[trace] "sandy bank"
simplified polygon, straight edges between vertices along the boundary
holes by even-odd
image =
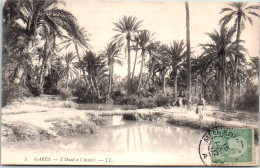
[[[182,126],[186,126],[205,130],[209,130],[213,128],[225,127],[232,128],[254,128],[258,138],[258,113],[253,113],[239,112],[230,114],[218,111],[217,107],[208,106],[202,121],[200,123],[198,114],[195,113],[195,110],[189,111],[179,107],[163,108],[128,110],[99,111],[89,110],[79,110],[75,108],[77,104],[67,101],[61,101],[51,97],[43,97],[41,98],[30,98],[20,102],[16,102],[11,105],[2,108],[2,138],[3,142],[10,141],[40,141],[55,138],[59,138],[70,135],[85,134],[89,134],[97,132],[100,127],[109,124],[107,116],[120,115],[126,120],[136,120],[138,121],[145,120],[153,122],[162,122]]]

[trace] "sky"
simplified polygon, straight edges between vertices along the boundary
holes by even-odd
[[[169,44],[175,40],[182,40],[186,41],[186,17],[184,1],[177,2],[161,1],[97,1],[75,0],[66,0],[66,10],[70,11],[77,19],[80,26],[85,28],[90,35],[90,44],[92,47],[92,51],[99,52],[104,49],[106,45],[116,33],[113,29],[115,27],[113,23],[119,21],[124,15],[129,16],[134,16],[143,21],[142,25],[139,29],[146,29],[154,33],[155,40],[158,40],[165,44]],[[227,2],[207,2],[189,2],[190,14],[190,30],[191,46],[195,56],[201,54],[201,49],[197,46],[202,43],[209,42],[209,37],[204,33],[213,31],[213,29],[219,30],[219,26],[218,24],[219,20],[223,15],[219,14],[222,8],[227,7]],[[259,56],[259,18],[253,17],[254,26],[249,23],[246,23],[246,29],[242,31],[241,39],[245,40],[245,46],[248,50],[248,57],[253,56],[251,57]],[[126,61],[123,67],[116,65],[115,68],[115,73],[121,76],[125,76],[127,74]],[[133,67],[134,53],[131,53],[132,57],[131,69]],[[258,2],[251,2],[248,4],[258,4]],[[125,57],[124,51],[122,51],[122,57]],[[139,69],[139,64],[136,68]]]

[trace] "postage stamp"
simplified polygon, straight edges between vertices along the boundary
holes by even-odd
[[[254,129],[247,128],[245,129],[215,129],[210,132],[211,144],[211,157],[212,165],[247,165],[254,164],[255,161],[254,156]]]

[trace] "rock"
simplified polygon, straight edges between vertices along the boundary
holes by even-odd
[[[123,119],[126,120],[138,120],[139,119],[137,115],[137,113],[125,113],[127,114],[123,114]]]

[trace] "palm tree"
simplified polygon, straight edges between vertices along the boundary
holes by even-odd
[[[74,45],[76,52],[79,64],[79,66],[83,74],[84,79],[85,81],[85,83],[86,89],[89,83],[88,78],[87,80],[87,75],[84,69],[84,65],[83,65],[81,57],[79,53],[79,47],[83,49],[83,50],[88,49],[92,48],[91,47],[88,42],[90,41],[90,40],[86,31],[84,28],[79,28],[78,26],[78,28],[74,30],[73,34],[69,34],[69,36],[63,36],[65,40],[60,44],[66,44],[59,50],[65,49],[72,45]],[[73,35],[74,34],[76,35]]]
[[[44,32],[42,36],[44,37],[45,41],[45,43],[41,54],[39,60],[43,59],[41,64],[40,69],[38,76],[38,83],[42,91],[42,89],[44,84],[45,78],[45,76],[48,70],[48,62],[50,59],[50,58],[55,56],[55,47],[54,49],[55,43],[55,32],[47,29],[48,28],[44,28]]]
[[[14,21],[10,21],[9,23],[4,22],[3,26],[2,49],[3,50],[2,55],[2,64],[3,72],[6,70],[7,73],[13,72],[13,74],[14,74],[10,80],[12,84],[15,80],[20,82],[20,78],[23,77],[18,75],[19,74],[24,74],[21,72],[26,71],[26,68],[23,68],[23,64],[22,63],[32,62],[31,58],[28,52],[28,45],[30,40],[26,34],[25,33],[23,28],[17,25]]]
[[[159,54],[158,61],[155,65],[155,73],[159,72],[160,77],[162,85],[162,93],[165,93],[166,85],[166,77],[167,73],[171,66],[171,59],[167,53],[167,50],[168,46],[166,45],[162,45],[159,49]]]
[[[139,44],[139,40],[140,40],[138,36],[139,35],[135,35],[133,41],[132,39],[133,44],[132,48],[135,52],[135,56],[133,69],[131,79],[133,80],[135,72],[135,70],[137,62],[138,51],[140,50]]]
[[[196,78],[201,81],[201,92],[204,97],[207,89],[207,87],[212,87],[216,88],[221,85],[220,84],[218,78],[217,72],[218,68],[218,59],[217,55],[213,52],[208,50],[205,48],[203,48],[204,50],[202,54],[203,55],[198,56],[196,60],[195,59],[195,64],[193,67],[193,71],[197,72],[196,73],[196,75],[200,75],[200,79]],[[219,92],[218,89],[214,89],[216,94],[218,95]],[[217,82],[217,83],[215,82],[216,80]]]
[[[54,93],[54,94],[58,92],[60,82],[66,81],[66,79],[64,79],[66,76],[64,73],[65,66],[64,65],[64,61],[61,56],[55,56],[51,57],[50,58],[48,64],[48,74],[45,79],[44,87],[46,92],[49,93]],[[36,69],[38,69],[37,67]],[[65,75],[65,77],[63,76]],[[66,85],[66,82],[65,83]]]
[[[252,57],[250,63],[249,64],[251,68],[250,68],[252,71],[252,75],[250,76],[255,77],[259,77],[259,57]]]
[[[137,32],[137,31],[141,25],[142,21],[138,21],[136,17],[130,16],[125,16],[121,19],[120,19],[118,23],[114,23],[114,24],[116,28],[112,29],[115,31],[120,32],[120,33],[114,36],[115,39],[119,41],[119,43],[123,42],[126,38],[127,42],[127,46],[128,60],[128,91],[130,91],[131,83],[130,85],[131,66],[130,47],[130,43],[132,36],[133,33]]]
[[[188,100],[191,101],[191,63],[190,59],[191,55],[190,46],[190,21],[189,8],[189,4],[186,0],[185,4],[186,12],[186,38],[187,54],[187,86]]]
[[[171,59],[172,69],[172,73],[170,74],[174,76],[174,94],[176,97],[177,93],[177,87],[178,73],[180,69],[183,69],[183,61],[186,56],[186,52],[185,47],[186,47],[183,40],[179,41],[174,41],[167,49],[167,53]]]
[[[102,51],[101,57],[105,57],[103,58],[107,59],[107,63],[109,67],[109,87],[108,94],[110,95],[113,90],[113,83],[114,65],[115,63],[121,65],[123,65],[123,62],[119,56],[120,53],[119,53],[122,47],[123,46],[115,42],[111,42],[109,43],[108,43],[104,51]]]
[[[53,51],[53,47],[56,42],[55,40],[56,36],[61,37],[64,32],[77,37],[77,34],[73,33],[78,27],[76,19],[73,15],[65,10],[57,8],[61,1],[55,0],[51,1],[47,0],[27,0],[16,2],[18,1],[6,0],[4,7],[4,19],[7,23],[11,19],[23,21],[19,26],[24,28],[24,34],[30,39],[27,48],[30,48],[30,46],[34,46],[33,41],[34,43],[34,38],[38,35],[42,36],[46,42],[44,48],[44,53],[41,65],[40,73],[38,78],[38,82],[42,89],[44,81],[44,74],[47,61],[48,63],[49,56]],[[13,10],[17,11],[12,14]]]
[[[76,57],[76,56],[73,52],[69,52],[67,53],[62,57],[62,61],[63,61],[65,65],[64,64],[63,73],[65,74],[66,80],[66,88],[68,92],[69,89],[69,81],[71,81],[73,77],[74,76],[78,74],[76,67],[75,68],[74,64]]]
[[[249,68],[247,69],[246,84],[246,89],[248,92],[251,85],[252,87],[252,80],[254,80],[256,78],[260,79],[259,78],[259,57],[252,57],[249,63],[248,64]],[[248,96],[247,94],[246,96]]]
[[[235,26],[237,30],[236,41],[237,52],[239,52],[238,50],[239,50],[240,37],[241,33],[245,26],[245,23],[247,20],[251,23],[249,24],[253,24],[253,20],[252,20],[251,16],[254,16],[259,17],[259,14],[255,11],[260,9],[258,5],[254,5],[248,6],[248,2],[232,2],[228,4],[230,6],[227,8],[223,8],[220,13],[220,14],[224,13],[228,13],[220,19],[219,23],[226,25],[227,23],[231,22],[232,19],[235,18],[235,21],[234,26]],[[237,53],[235,56],[234,74],[233,77],[231,85],[231,92],[230,103],[230,107],[233,111],[234,107],[234,104],[235,84],[237,80],[237,73],[239,58],[239,54]]]
[[[29,52],[29,44],[31,40],[26,33],[25,28],[16,22],[19,15],[19,9],[20,7],[18,1],[12,1],[8,0],[4,3],[3,12],[3,27],[2,31],[3,35],[2,40],[2,57],[3,79],[6,74],[9,80],[8,83],[21,85],[24,81],[21,79],[25,79],[27,74],[26,71],[33,68],[32,60]],[[30,68],[26,65],[30,65]]]
[[[137,90],[140,91],[141,83],[142,79],[143,69],[145,61],[145,55],[146,53],[150,43],[152,42],[153,34],[152,34],[147,30],[141,30],[137,32],[138,34],[139,44],[141,51],[141,63],[139,75],[138,85]]]
[[[220,92],[221,98],[220,107],[223,111],[224,107],[225,109],[226,101],[226,58],[231,56],[234,52],[236,43],[232,42],[232,38],[235,32],[235,28],[228,29],[223,25],[222,25],[219,32],[215,30],[211,33],[205,33],[210,37],[211,41],[212,42],[204,44],[200,45],[203,46],[204,50],[204,54],[213,55],[215,55],[216,59],[218,59],[220,70]]]
[[[149,57],[148,67],[149,73],[148,78],[144,86],[143,91],[146,91],[147,86],[150,81],[152,76],[154,73],[155,64],[157,63],[159,55],[159,49],[161,46],[160,41],[155,41],[157,42],[151,42],[147,47],[147,51],[149,55],[150,59]]]
[[[106,65],[106,64],[102,56],[96,54],[90,51],[88,51],[83,58],[84,67],[88,74],[89,80],[92,90],[92,92],[95,91],[98,99],[101,100],[100,87],[100,79],[105,77],[105,73],[107,72]]]

